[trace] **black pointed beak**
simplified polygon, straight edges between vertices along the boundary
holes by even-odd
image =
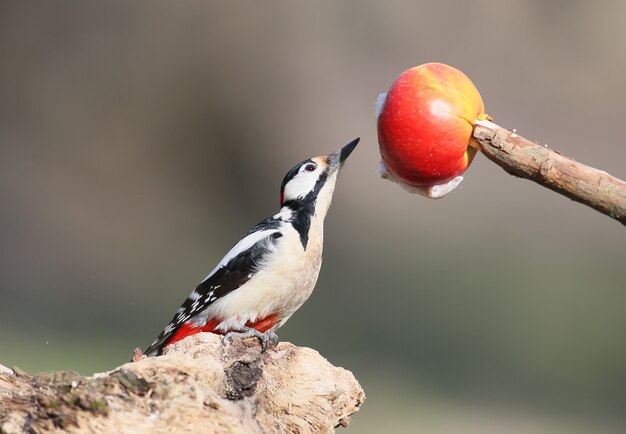
[[[329,155],[329,166],[333,169],[337,170],[341,168],[347,158],[352,152],[360,141],[360,138],[356,138],[338,151],[334,153]]]
[[[360,138],[357,138],[342,148],[339,152],[339,160],[342,164],[343,163],[356,147],[360,140]]]

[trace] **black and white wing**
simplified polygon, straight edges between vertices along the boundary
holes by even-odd
[[[173,342],[173,338],[182,326],[217,300],[240,287],[252,278],[259,271],[257,267],[274,249],[278,239],[283,236],[279,229],[279,221],[275,218],[269,218],[258,225],[236,244],[187,298],[177,311],[170,322],[144,353],[148,356],[159,355],[162,351],[163,347]]]

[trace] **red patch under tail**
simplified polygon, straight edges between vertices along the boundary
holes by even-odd
[[[223,331],[214,329],[223,321],[220,319],[212,319],[199,328],[192,323],[185,323],[166,341],[163,347],[165,347],[181,340],[189,336],[202,332],[209,332],[222,335],[226,333]],[[246,323],[246,327],[253,328],[262,333],[263,333],[276,326],[278,322],[278,314],[272,314],[253,322],[249,321]]]
[[[278,314],[271,314],[266,317],[256,320],[258,321],[252,322],[248,321],[246,324],[246,327],[250,327],[255,329],[258,331],[263,333],[277,325],[278,321]]]
[[[179,327],[176,331],[166,342],[163,347],[170,345],[183,339],[189,336],[202,332],[211,332],[220,333],[214,331],[215,327],[222,321],[218,319],[214,319],[209,321],[204,325],[200,327],[195,326],[193,323],[186,323]]]

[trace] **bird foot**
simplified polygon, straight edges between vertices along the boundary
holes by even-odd
[[[222,341],[225,346],[232,338],[236,336],[242,339],[253,338],[257,338],[261,346],[261,353],[265,353],[270,346],[277,346],[279,339],[277,334],[270,330],[264,332],[260,332],[253,328],[246,327],[241,330],[231,331],[225,334]]]

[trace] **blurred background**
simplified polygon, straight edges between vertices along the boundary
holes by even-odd
[[[373,102],[405,68],[431,61],[446,62],[463,70],[476,83],[495,122],[621,178],[626,178],[624,122],[626,115],[626,2],[617,1],[321,1],[305,3],[284,0],[273,2],[79,2],[0,2],[0,363],[32,371],[74,369],[86,374],[109,369],[130,359],[133,347],[149,345],[190,291],[253,224],[277,211],[280,181],[289,168],[304,158],[334,151],[358,135],[363,140],[343,171],[326,224],[325,263],[314,295],[279,333],[281,339],[316,349],[332,362],[353,371],[369,397],[347,432],[508,433],[614,433],[626,431],[626,233],[620,223],[527,181],[516,179],[478,155],[461,188],[438,202],[411,195],[377,177],[378,155]]]

